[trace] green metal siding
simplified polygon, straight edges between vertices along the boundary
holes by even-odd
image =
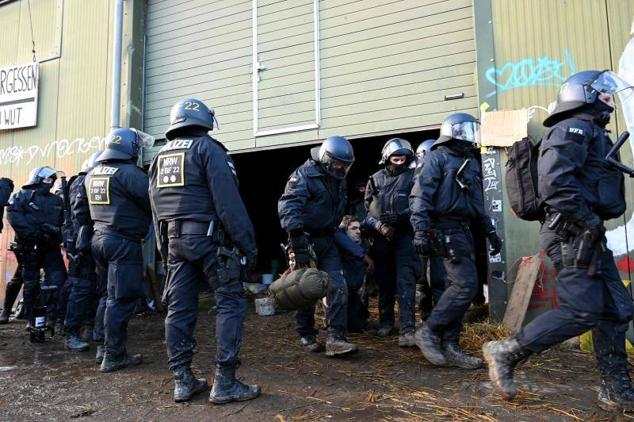
[[[490,106],[503,110],[526,108],[530,110],[529,135],[538,140],[545,131],[541,123],[546,116],[549,104],[555,100],[558,88],[565,79],[577,71],[588,69],[617,69],[619,57],[627,41],[634,16],[634,3],[630,0],[578,0],[572,1],[556,0],[493,0],[494,61],[487,67],[478,70],[485,76],[479,88],[481,109],[486,109]],[[521,221],[512,214],[505,195],[504,219],[507,271],[519,257],[536,254],[539,249],[538,235],[539,224]],[[624,218],[610,221],[608,228],[613,229],[624,224]],[[617,110],[616,122],[611,125],[614,131],[623,130]],[[622,151],[626,162],[632,162],[630,148],[624,147]],[[630,218],[633,207],[631,192],[626,218]],[[488,104],[487,98],[491,93],[498,103]],[[502,152],[502,166],[506,160],[506,154]],[[631,191],[631,182],[626,181],[627,189]],[[506,190],[502,177],[502,191]],[[551,293],[543,292],[550,299]],[[619,262],[624,257],[616,257]],[[629,277],[624,271],[624,278]]]
[[[320,80],[321,120],[319,129],[255,137],[253,133],[253,92],[251,80],[252,53],[252,0],[221,1],[222,7],[214,7],[203,1],[190,1],[185,5],[175,0],[148,2],[147,33],[147,62],[145,130],[161,138],[168,123],[170,107],[181,97],[196,96],[214,108],[221,125],[217,136],[233,150],[285,146],[305,142],[313,142],[335,133],[352,137],[359,137],[437,127],[447,114],[457,110],[476,113],[478,104],[475,83],[475,50],[472,0],[377,0],[370,2],[359,0],[321,0],[319,4]],[[308,124],[315,118],[314,41],[313,0],[257,0],[258,61],[270,69],[260,73],[262,80],[258,86],[258,129],[284,128]],[[464,93],[464,98],[447,102],[444,96]]]
[[[17,189],[24,184],[31,169],[43,165],[49,165],[64,171],[70,176],[78,171],[82,162],[101,146],[110,125],[110,106],[112,51],[112,18],[113,0],[31,0],[33,26],[37,57],[40,64],[38,119],[36,127],[13,130],[0,131],[0,175],[14,180]],[[0,6],[0,25],[2,32],[0,39],[0,67],[32,61],[30,28],[27,2],[21,1]],[[134,49],[142,50],[142,39],[134,40],[130,37],[142,22],[142,16],[134,11],[142,6],[143,0],[125,1],[126,20],[124,42],[128,49],[124,53],[127,73],[123,75],[122,103],[139,114],[141,103],[139,95],[134,99],[130,81],[140,68],[140,59],[133,54]],[[15,268],[15,258],[5,250],[14,233],[6,223],[0,242],[0,280],[8,280]],[[126,112],[128,119],[134,118],[134,111]],[[5,293],[0,281],[0,296]],[[135,16],[136,22],[129,22]]]

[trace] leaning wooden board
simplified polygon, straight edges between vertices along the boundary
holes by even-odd
[[[535,283],[538,277],[543,261],[543,257],[538,255],[527,257],[522,257],[519,265],[508,305],[507,305],[502,324],[514,334],[520,329],[526,314]]]

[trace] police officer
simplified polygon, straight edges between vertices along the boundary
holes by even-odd
[[[94,323],[94,303],[96,277],[94,260],[92,259],[91,244],[94,223],[91,219],[87,193],[84,184],[86,175],[95,165],[100,152],[97,152],[84,162],[78,174],[70,179],[68,185],[68,201],[70,208],[70,216],[71,224],[69,228],[71,232],[66,236],[69,240],[66,250],[69,261],[69,281],[71,285],[64,324],[66,339],[65,344],[68,349],[81,352],[89,350],[89,343],[80,337],[80,329],[83,323],[91,327]]]
[[[473,241],[470,231],[470,224],[483,226],[492,247],[492,254],[498,254],[501,248],[501,241],[497,235],[490,219],[485,212],[481,182],[481,168],[474,154],[478,146],[478,121],[467,113],[455,113],[446,118],[441,126],[440,136],[427,156],[421,173],[416,181],[411,198],[412,215],[411,220],[415,232],[414,243],[419,254],[428,256],[432,252],[442,257],[446,273],[446,287],[423,327],[416,332],[416,342],[426,359],[435,365],[451,365],[474,370],[482,366],[482,361],[463,352],[459,345],[459,338],[462,327],[462,319],[478,289],[478,282]]]
[[[105,151],[99,156],[96,167],[85,177],[85,188],[88,198],[90,214],[94,223],[94,234],[92,240],[92,253],[101,285],[107,284],[107,296],[104,315],[105,337],[105,351],[100,368],[101,372],[110,372],[141,363],[143,357],[139,354],[129,355],[126,350],[127,332],[127,325],[133,314],[137,299],[144,296],[143,279],[143,262],[141,241],[147,235],[151,222],[151,212],[148,194],[148,178],[144,171],[137,166],[138,155],[142,146],[147,146],[146,136],[135,129],[120,128],[110,131]]]
[[[445,274],[442,258],[432,253],[428,256],[420,256],[422,266],[422,270],[420,287],[422,295],[419,305],[422,320],[425,321],[429,316],[433,307],[439,300],[444,290]],[[431,148],[436,140],[434,139],[427,139],[419,144],[416,150],[416,166],[414,176],[415,181],[419,177],[423,167],[425,158],[431,151]]]
[[[193,334],[197,319],[199,282],[204,280],[214,290],[217,308],[216,325],[216,372],[209,401],[215,404],[254,399],[260,395],[260,387],[256,385],[245,385],[234,376],[240,362],[238,356],[242,340],[242,327],[246,312],[246,305],[241,278],[241,257],[245,257],[248,267],[254,267],[257,256],[254,229],[238,190],[238,181],[234,164],[223,145],[207,134],[214,128],[214,113],[201,100],[185,99],[176,103],[171,110],[170,126],[166,132],[167,143],[155,158],[150,168],[150,192],[155,222],[161,243],[161,255],[167,262],[167,279],[164,295],[168,309],[165,325],[168,363],[175,377],[174,401],[187,401],[194,395],[208,388],[207,380],[195,378],[190,368],[196,343]]]
[[[558,272],[558,308],[542,314],[527,325],[513,339],[487,343],[482,347],[494,388],[507,399],[512,399],[516,393],[513,383],[513,370],[517,363],[534,353],[539,353],[558,343],[592,329],[595,353],[602,378],[598,399],[600,407],[606,410],[634,410],[634,393],[629,376],[625,346],[625,334],[632,315],[632,302],[621,280],[611,252],[606,245],[604,221],[622,216],[625,210],[624,181],[622,174],[608,165],[605,158],[612,145],[605,128],[614,109],[613,95],[624,89],[632,93],[632,88],[611,71],[593,71],[575,73],[561,86],[554,111],[544,120],[544,126],[551,128],[542,139],[538,164],[538,190],[546,212],[546,220],[541,227],[540,242]]]
[[[398,345],[402,347],[415,347],[414,335],[415,329],[415,303],[416,283],[421,271],[420,261],[412,244],[413,236],[412,227],[409,222],[410,215],[409,198],[414,182],[414,169],[410,165],[416,158],[409,142],[399,138],[394,138],[387,141],[383,148],[380,161],[385,167],[372,175],[367,183],[365,202],[368,213],[368,222],[375,228],[374,241],[371,252],[371,256],[375,262],[375,275],[379,289],[379,305],[380,327],[376,333],[380,336],[390,335],[394,325],[394,314],[395,294],[398,295],[399,313],[399,334]]]
[[[17,192],[11,196],[7,209],[8,213],[8,219],[16,234],[17,254],[20,254],[23,267],[22,276],[24,287],[23,297],[26,317],[30,324],[34,307],[36,306],[40,292],[40,272],[43,268],[46,275],[43,298],[47,311],[47,324],[54,324],[58,294],[66,279],[66,271],[60,249],[61,239],[61,227],[63,223],[63,200],[50,192],[58,173],[55,169],[45,166],[33,169],[30,174],[28,182]]]
[[[278,202],[278,212],[282,228],[288,233],[290,249],[294,256],[296,267],[308,266],[311,261],[311,246],[316,255],[317,267],[321,270],[327,272],[330,278],[327,295],[327,311],[328,335],[326,345],[326,356],[346,355],[358,351],[357,346],[346,340],[347,316],[347,288],[342,272],[341,257],[334,240],[334,234],[344,214],[346,203],[346,185],[345,178],[354,161],[354,154],[352,146],[343,136],[330,136],[319,147],[311,148],[311,157],[293,172],[289,178],[283,194]],[[297,312],[296,317],[298,334],[302,345],[311,352],[320,352],[323,348],[317,341],[314,325],[314,304]]]
[[[15,277],[15,273],[14,276],[7,284],[5,295],[3,310],[0,314],[0,324],[4,324],[8,323],[13,304],[18,294],[22,284],[21,277],[14,281]],[[14,188],[14,184],[12,180],[8,178],[0,178],[0,234],[4,227],[3,223],[4,209]]]

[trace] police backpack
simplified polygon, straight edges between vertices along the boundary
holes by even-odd
[[[514,143],[508,150],[508,160],[506,164],[506,169],[505,180],[507,193],[512,210],[519,218],[529,221],[543,221],[546,216],[540,202],[538,192],[538,185],[537,162],[539,154],[539,148],[541,141],[534,143],[528,138],[524,138]]]

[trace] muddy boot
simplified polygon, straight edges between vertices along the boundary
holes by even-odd
[[[415,347],[416,345],[414,332],[412,331],[413,332],[408,332],[400,335],[398,339],[398,346],[403,347]]]
[[[13,305],[21,289],[21,285],[9,282],[5,292],[5,296],[2,313],[0,315],[0,324],[8,324]]]
[[[134,366],[138,365],[142,363],[142,354],[128,355],[126,354],[120,357],[114,358],[110,354],[106,352],[104,356],[103,360],[101,364],[100,371],[103,373],[113,372],[130,366]]]
[[[189,367],[185,366],[182,366],[177,368],[173,371],[175,383],[174,392],[174,401],[179,402],[188,401],[195,395],[206,390],[208,388],[208,384],[206,378],[196,378]]]
[[[601,385],[598,396],[598,406],[605,411],[612,412],[617,412],[621,413],[634,411],[634,390],[632,390],[631,383],[628,375],[627,374],[621,379],[617,379],[610,377],[602,377]]]
[[[66,336],[65,343],[66,348],[70,350],[80,352],[84,352],[89,350],[89,344],[83,341],[75,335],[70,334]]]
[[[442,339],[438,334],[429,329],[427,325],[424,325],[415,332],[415,343],[419,348],[427,360],[434,365],[439,366],[446,365],[447,362],[442,349]]]
[[[308,335],[310,336],[305,336],[300,338],[300,341],[303,347],[307,350],[314,353],[318,353],[323,351],[324,349],[322,344],[317,341],[316,336],[312,335]]]
[[[101,365],[102,362],[105,354],[105,347],[103,344],[99,344],[98,346],[97,344],[97,350],[96,354],[95,359],[96,364]]]
[[[382,337],[386,337],[390,335],[392,333],[393,327],[392,325],[382,325],[377,331],[377,336]]]
[[[444,345],[444,355],[448,365],[457,367],[465,369],[478,369],[483,367],[483,360],[473,356],[466,354],[460,347],[457,343],[451,342]]]
[[[2,312],[0,314],[0,324],[6,324],[9,322],[9,318],[11,313],[11,310],[6,308],[3,308]]]
[[[248,385],[244,384],[235,378],[235,374],[236,366],[232,367],[223,367],[217,368],[212,389],[209,397],[209,401],[214,404],[223,404],[235,401],[245,401],[257,398],[261,393],[261,388],[256,385]]]
[[[483,354],[489,368],[489,375],[493,388],[507,400],[512,400],[515,396],[517,392],[513,380],[513,372],[518,363],[526,359],[531,353],[527,350],[523,349],[515,339],[503,341],[493,341],[485,343],[482,348]]]
[[[341,356],[358,352],[358,347],[351,343],[349,343],[345,337],[341,335],[329,335],[326,344],[326,356],[330,357]]]

